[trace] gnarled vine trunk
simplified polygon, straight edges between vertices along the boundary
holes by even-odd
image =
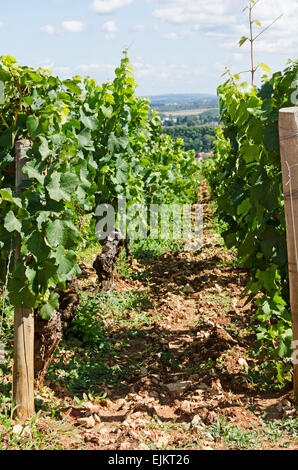
[[[53,315],[49,321],[41,318],[38,311],[35,311],[35,321],[34,362],[34,375],[37,383],[42,384],[45,378],[54,356],[54,354],[63,336],[63,330],[70,322],[73,314],[79,303],[79,298],[77,292],[77,286],[75,281],[70,281],[65,291],[60,292],[60,309]]]
[[[56,312],[49,321],[41,318],[38,312],[35,312],[35,329],[34,352],[34,375],[37,382],[41,384],[44,380],[54,355],[54,353],[62,339],[62,327],[61,316],[59,312]]]
[[[101,290],[105,292],[110,291],[113,287],[114,282],[115,266],[118,258],[123,247],[125,247],[127,253],[129,257],[130,255],[129,249],[126,241],[122,239],[122,236],[120,231],[116,229],[113,229],[102,248],[102,252],[97,256],[93,264],[93,266],[97,274],[99,281],[101,285]]]

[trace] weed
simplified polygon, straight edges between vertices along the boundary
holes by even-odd
[[[139,368],[139,362],[132,357],[127,357],[124,366],[120,363],[123,358],[123,350],[129,346],[128,341],[146,335],[146,330],[142,330],[143,327],[150,326],[153,319],[142,310],[152,307],[149,295],[145,292],[128,291],[123,293],[116,291],[109,293],[99,293],[93,296],[81,293],[81,303],[73,319],[68,332],[67,341],[63,342],[56,360],[50,367],[50,377],[53,382],[58,381],[64,384],[72,396],[79,395],[85,392],[99,393],[104,383],[112,383],[119,387],[123,386],[122,382]]]

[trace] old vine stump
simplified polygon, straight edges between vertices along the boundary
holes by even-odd
[[[43,320],[37,310],[35,313],[35,330],[34,353],[34,375],[37,383],[42,384],[45,378],[53,358],[55,352],[63,336],[63,328],[69,325],[73,314],[79,303],[79,298],[77,292],[77,286],[75,281],[69,281],[67,284],[67,290],[59,292],[60,310],[54,314],[50,320]]]
[[[102,288],[102,291],[106,292],[110,291],[113,287],[114,281],[115,265],[118,258],[123,247],[126,247],[126,243],[122,238],[120,230],[114,229],[107,238],[107,242],[102,246],[102,251],[96,258],[93,264],[93,266],[97,274],[97,276]]]

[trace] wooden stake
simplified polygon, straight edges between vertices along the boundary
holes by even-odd
[[[290,300],[292,320],[294,350],[298,351],[298,107],[283,108],[279,112],[279,129],[283,186],[285,213],[286,221],[287,243],[289,274],[290,292]],[[296,361],[294,358],[294,395],[298,400],[298,354],[296,354]]]
[[[32,417],[34,410],[34,312],[33,308],[15,307],[14,312],[14,355],[13,378],[13,400],[14,404],[17,408],[15,414],[19,417],[24,419]],[[16,157],[15,161],[16,167],[16,190],[19,191],[19,187],[26,177],[21,170],[26,162],[26,152],[31,146],[30,141],[22,139],[15,143],[15,151]],[[15,264],[20,256],[20,241],[15,251]]]

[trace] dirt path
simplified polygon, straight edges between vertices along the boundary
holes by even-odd
[[[248,380],[247,369],[253,362],[249,352],[255,338],[247,330],[253,311],[253,305],[245,305],[240,296],[247,281],[247,273],[234,267],[233,258],[223,246],[219,236],[211,228],[211,214],[205,188],[202,201],[205,206],[205,242],[201,251],[195,253],[178,251],[153,258],[146,258],[133,262],[134,279],[118,276],[115,288],[122,293],[137,292],[147,296],[150,302],[140,307],[139,314],[151,320],[131,327],[135,310],[126,313],[128,328],[120,327],[111,321],[109,336],[115,352],[105,359],[108,368],[129,371],[120,383],[110,382],[108,377],[97,389],[107,394],[106,399],[86,399],[78,404],[59,383],[47,385],[55,389],[55,401],[59,397],[63,404],[62,416],[72,430],[72,434],[62,439],[63,447],[74,449],[259,449],[297,448],[297,413],[290,400],[290,392],[260,392]],[[93,292],[96,281],[93,269],[87,268],[87,277],[81,281],[81,287],[86,293]],[[43,431],[53,420],[49,417],[40,421],[38,425]],[[61,363],[61,358],[66,352],[62,350],[57,358]],[[46,392],[41,397],[46,401]],[[279,421],[283,417],[288,421]]]

